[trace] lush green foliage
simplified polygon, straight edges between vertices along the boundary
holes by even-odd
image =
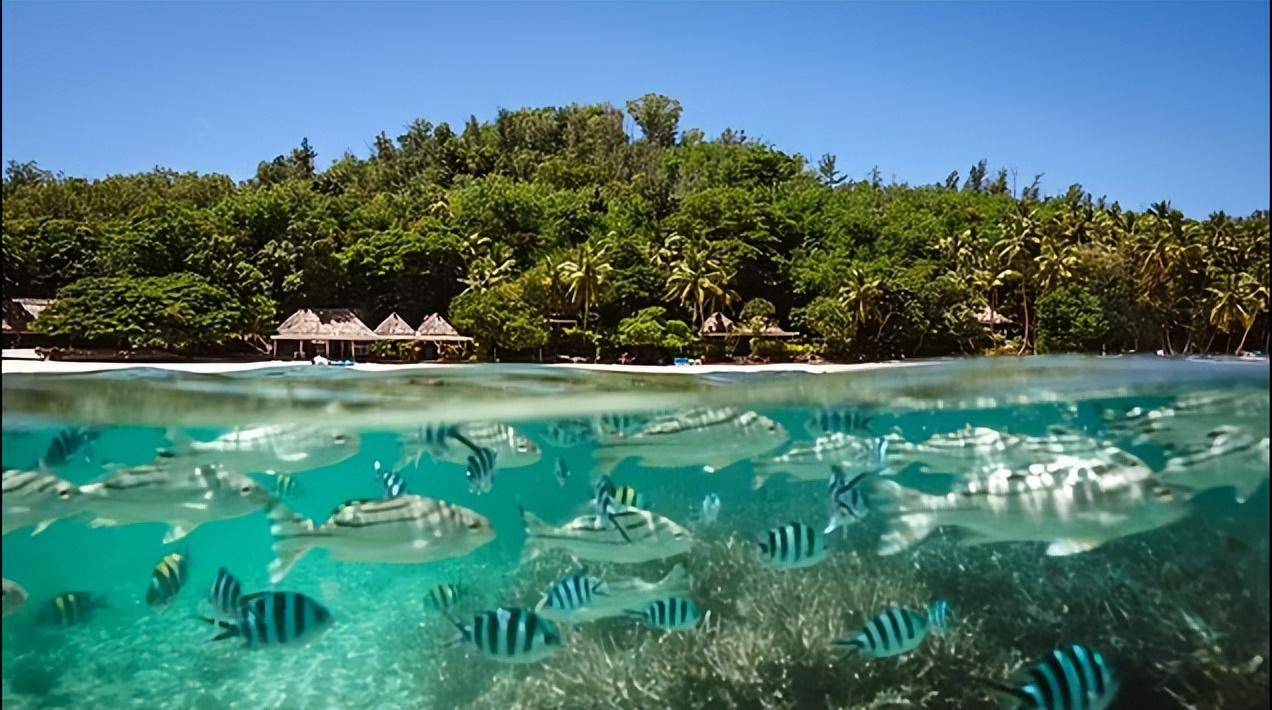
[[[221,175],[182,174],[164,170],[92,181],[50,174],[32,163],[10,163],[3,185],[3,238],[6,288],[11,295],[77,297],[75,319],[96,324],[75,337],[132,344],[124,306],[156,291],[149,278],[189,273],[227,293],[241,313],[206,337],[155,336],[175,347],[204,348],[232,334],[264,334],[298,307],[353,306],[372,324],[394,309],[413,323],[438,310],[476,339],[482,356],[537,357],[542,350],[585,354],[635,347],[680,350],[678,321],[697,327],[714,310],[724,310],[745,329],[775,323],[802,330],[823,355],[851,360],[975,353],[1012,344],[1019,353],[1034,349],[1224,351],[1265,346],[1268,332],[1268,213],[1190,220],[1164,202],[1137,214],[1073,186],[1062,196],[1041,196],[1037,179],[1021,188],[980,161],[962,181],[957,172],[932,185],[883,184],[877,170],[859,181],[841,175],[831,154],[815,165],[729,129],[713,140],[678,125],[682,106],[670,98],[650,94],[625,106],[639,136],[628,135],[623,111],[607,105],[501,111],[492,123],[471,119],[459,129],[418,119],[395,139],[381,132],[367,158],[346,154],[321,171],[309,143],[260,164],[255,178],[238,185]],[[134,293],[89,299],[87,288],[103,277]],[[977,320],[988,306],[1012,321],[990,329]],[[572,318],[579,326],[567,334],[548,329],[547,318]],[[51,330],[71,333],[67,319]]]
[[[654,306],[640,310],[636,315],[624,319],[618,324],[617,341],[622,346],[636,349],[638,353],[647,354],[674,355],[683,353],[693,346],[694,341],[692,333],[688,325],[681,320],[666,320],[666,309],[660,306]]]

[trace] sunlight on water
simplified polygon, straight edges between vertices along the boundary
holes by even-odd
[[[1035,358],[939,362],[832,373],[666,373],[488,366],[357,372],[312,367],[203,376],[142,369],[83,375],[4,376],[3,701],[6,707],[875,707],[989,707],[998,696],[1037,697],[1025,671],[1057,649],[1090,707],[1264,707],[1268,690],[1268,373],[1266,363],[1118,358]],[[305,595],[252,597],[230,603],[211,594],[221,568],[238,580],[243,596],[271,590]]]

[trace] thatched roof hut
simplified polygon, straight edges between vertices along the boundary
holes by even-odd
[[[343,341],[374,341],[379,339],[377,335],[357,317],[352,310],[343,308],[321,308],[317,309],[300,309],[282,323],[275,334],[271,337],[275,340],[320,340]]]
[[[789,338],[798,337],[801,333],[792,331],[786,331],[779,326],[774,324],[770,324],[758,333],[750,333],[751,335],[766,338]]]
[[[383,339],[400,340],[415,340],[415,330],[403,319],[394,311],[387,317],[375,328],[374,332]]]
[[[735,325],[733,321],[719,312],[715,312],[705,320],[700,330],[701,336],[723,338],[737,335],[734,332]]]
[[[415,332],[415,339],[436,342],[470,342],[472,338],[460,335],[457,330],[438,313],[433,313],[426,318]]]
[[[45,298],[15,298],[3,300],[3,333],[7,335],[22,335],[32,333],[29,326],[40,314],[43,310],[53,303],[55,299]]]
[[[1004,316],[1000,313],[993,309],[987,304],[976,315],[977,320],[983,325],[989,326],[1006,325],[1013,323],[1011,319]]]

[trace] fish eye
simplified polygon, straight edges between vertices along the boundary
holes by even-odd
[[[246,484],[240,487],[240,492],[245,495],[251,493],[254,488],[251,484]]]
[[[60,499],[65,500],[69,500],[71,496],[71,493],[69,489],[64,489],[57,492]]]
[[[338,434],[333,437],[333,442],[337,445],[345,445],[348,441],[348,437],[342,434]]]

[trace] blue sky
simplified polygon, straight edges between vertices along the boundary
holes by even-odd
[[[416,116],[459,125],[471,114],[492,119],[498,108],[609,101],[618,105],[652,90],[678,98],[685,106],[681,127],[701,127],[711,136],[728,126],[810,158],[836,152],[841,170],[859,178],[877,164],[886,180],[930,184],[985,157],[992,167],[1015,167],[1022,185],[1041,171],[1046,192],[1061,192],[1073,181],[1136,210],[1162,198],[1197,217],[1219,208],[1238,215],[1269,207],[1269,3],[984,4],[472,3],[87,4],[7,2],[3,4],[3,156],[90,178],[163,166],[250,178],[259,161],[287,151],[307,135],[324,167],[347,149],[364,157],[376,132],[396,136]]]

